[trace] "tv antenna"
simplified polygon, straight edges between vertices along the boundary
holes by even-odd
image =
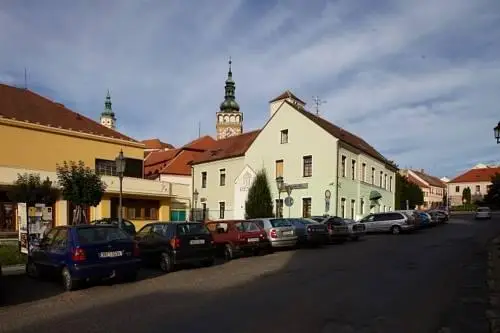
[[[319,96],[313,96],[313,101],[315,106],[316,114],[317,115],[319,115],[319,109],[321,105],[326,103],[328,101],[320,99]]]

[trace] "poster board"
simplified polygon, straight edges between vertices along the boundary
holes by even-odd
[[[17,212],[18,212],[19,234],[20,252],[28,255],[28,233],[30,240],[29,244],[31,249],[39,244],[39,242],[43,236],[46,229],[51,227],[53,218],[52,211],[52,207],[47,207],[43,204],[35,204],[35,206],[26,209],[26,203],[18,203],[18,207]]]

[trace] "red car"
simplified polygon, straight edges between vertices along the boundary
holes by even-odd
[[[269,252],[271,251],[271,246],[266,234],[255,222],[243,220],[225,220],[221,221],[210,221],[205,223],[206,226],[211,233],[215,244],[219,254],[222,254],[226,260],[230,260],[238,256],[246,254],[259,254],[264,251]]]

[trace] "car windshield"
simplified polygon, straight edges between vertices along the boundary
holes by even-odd
[[[87,228],[78,228],[76,233],[78,238],[79,243],[83,245],[88,244],[104,242],[108,242],[117,240],[121,240],[130,239],[130,237],[127,233],[123,231],[118,228],[110,227],[89,227]]]
[[[177,227],[177,231],[180,236],[183,235],[192,235],[209,234],[208,230],[203,224],[199,223],[186,223],[184,224],[179,224]]]
[[[272,226],[272,227],[276,228],[283,227],[290,227],[292,226],[291,222],[285,219],[271,219],[270,222]]]

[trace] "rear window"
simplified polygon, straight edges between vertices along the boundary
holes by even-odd
[[[479,212],[487,212],[491,210],[487,207],[480,207],[476,210]]]
[[[104,242],[108,242],[117,240],[121,240],[130,239],[130,237],[127,233],[122,230],[118,228],[108,227],[90,227],[88,228],[78,228],[76,232],[80,244],[88,244]]]
[[[322,217],[311,217],[311,219],[317,222],[321,222],[325,219]]]
[[[300,223],[308,225],[311,224],[317,224],[319,223],[313,220],[302,219],[298,219],[300,220],[296,220]]]
[[[192,235],[209,234],[209,231],[203,224],[199,223],[187,223],[185,224],[181,224],[177,226],[177,232],[179,236],[186,235]]]
[[[272,226],[272,227],[276,228],[283,227],[291,227],[292,225],[293,224],[289,221],[285,219],[271,219],[270,222]]]

